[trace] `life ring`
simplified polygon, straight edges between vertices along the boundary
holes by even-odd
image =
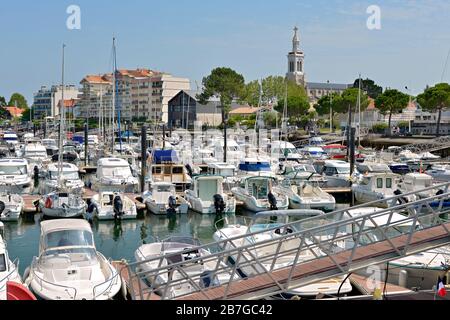
[[[51,209],[52,207],[52,201],[50,197],[47,197],[45,204],[45,206],[47,209]]]

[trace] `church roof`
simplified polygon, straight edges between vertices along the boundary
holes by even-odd
[[[331,90],[345,90],[349,88],[353,87],[353,84],[347,84],[327,83],[322,83],[308,82],[306,86],[308,89],[312,89]]]

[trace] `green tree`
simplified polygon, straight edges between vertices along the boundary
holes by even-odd
[[[377,85],[373,80],[366,78],[368,79],[362,80],[361,81],[361,88],[370,98],[375,99],[384,92],[382,87]],[[360,79],[356,79],[354,83],[353,88],[359,89],[359,83]]]
[[[431,112],[438,112],[437,127],[436,136],[440,136],[440,126],[442,114],[442,110],[450,106],[450,85],[447,83],[440,83],[432,87],[426,88],[424,92],[417,97],[419,104],[425,109]]]
[[[348,117],[347,128],[351,128],[352,126],[353,114],[358,110],[357,106],[359,94],[361,99],[360,102],[360,108],[362,112],[368,107],[369,101],[367,95],[362,91],[360,95],[359,89],[355,88],[349,88],[343,92],[341,96],[337,98],[337,108],[336,112],[341,113],[348,113]],[[350,130],[347,130],[347,139],[350,140]]]
[[[304,88],[291,81],[287,81],[287,116],[295,121],[299,121],[302,116],[307,115],[310,108],[309,101]],[[285,104],[285,98],[279,100],[277,106],[274,108],[283,115]]]
[[[231,104],[234,99],[242,98],[245,87],[245,78],[232,69],[223,67],[212,70],[210,75],[203,78],[202,85],[203,83],[203,92],[196,97],[200,104],[206,104],[209,99],[213,96],[219,97],[222,110],[222,122],[224,129],[224,162],[227,162],[227,155],[226,151],[227,147],[227,123],[228,115],[231,109]]]
[[[7,105],[5,97],[1,96],[0,97],[0,107],[3,107]]]
[[[264,123],[272,128],[277,127],[277,122],[279,121],[280,117],[280,115],[276,112],[267,112],[263,114]]]
[[[243,89],[242,94],[240,98],[240,103],[246,103],[251,106],[258,106],[260,97],[260,85],[258,81],[254,80],[245,85]]]
[[[284,100],[286,89],[286,81],[284,77],[280,76],[270,76],[262,80],[263,96],[263,100],[271,104]]]
[[[22,115],[21,121],[23,122],[27,122],[31,121],[31,113],[32,109],[30,108],[26,108],[25,112]]]
[[[392,115],[399,113],[408,106],[409,96],[397,90],[393,89],[389,89],[377,97],[375,101],[375,106],[379,109],[381,114],[385,115],[389,115],[388,128],[388,135],[391,136],[392,134],[392,127],[391,125]]]
[[[22,109],[24,109],[28,108],[28,105],[26,100],[24,96],[18,93],[14,93],[11,97],[9,102],[8,105],[11,106],[16,106]]]

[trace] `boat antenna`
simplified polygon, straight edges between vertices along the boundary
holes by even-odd
[[[441,82],[445,81],[444,80],[445,75],[447,68],[450,57],[450,48],[449,50],[446,61],[444,67],[441,77]]]

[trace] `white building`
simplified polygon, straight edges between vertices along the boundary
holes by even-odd
[[[40,90],[34,94],[33,111],[33,119],[42,119],[46,117],[55,117],[59,116],[60,112],[60,107],[62,99],[63,89],[62,85],[55,86],[55,85],[50,88],[45,87],[47,86],[42,86]],[[65,85],[64,88],[64,99],[67,100],[77,99],[79,94],[78,88],[74,85]]]
[[[168,119],[168,101],[182,90],[190,90],[190,79],[173,77],[172,75],[146,69],[124,70],[117,71],[116,111],[121,109],[121,119],[128,121],[132,121],[138,119],[143,119],[150,120],[154,122],[162,122],[167,123]],[[110,113],[112,109],[113,95],[113,78],[111,73],[104,75],[87,76],[81,81],[82,87],[77,114],[81,117],[98,117],[101,103],[103,106],[103,113],[106,117],[110,117]],[[117,118],[117,111],[115,114]]]

